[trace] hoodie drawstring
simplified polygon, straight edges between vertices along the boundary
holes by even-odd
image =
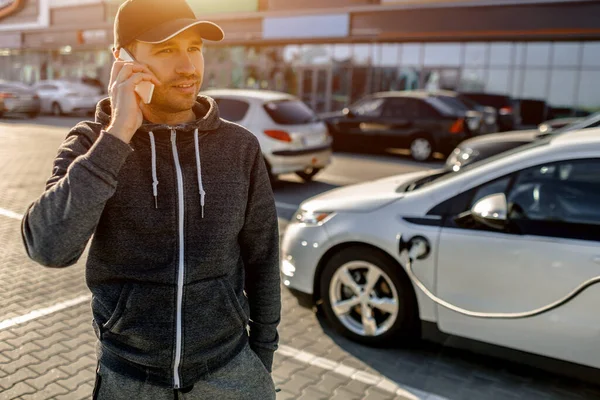
[[[203,188],[202,178],[201,171],[201,166],[199,146],[198,135],[198,129],[195,129],[194,135],[195,145],[196,164],[197,168],[197,175],[199,188],[199,192],[201,201],[201,212],[202,218],[204,218],[205,192]]]
[[[149,133],[151,145],[151,150],[152,176],[153,180],[152,187],[155,205],[155,208],[159,208],[157,206],[157,189],[158,183],[156,169],[156,152],[154,135],[152,131],[149,132]]]
[[[196,165],[197,169],[197,174],[201,204],[201,217],[204,218],[205,193],[203,186],[201,170],[201,164],[199,147],[198,132],[197,128],[194,133]],[[154,134],[151,130],[149,133],[151,148],[152,179],[153,179],[152,187],[155,204],[155,208],[158,208],[157,203],[158,194],[157,191],[158,182],[156,168],[156,150]]]

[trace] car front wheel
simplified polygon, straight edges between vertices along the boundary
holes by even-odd
[[[414,293],[407,277],[399,270],[399,266],[385,254],[367,247],[352,247],[334,255],[327,263],[320,278],[320,294],[323,301],[323,310],[332,327],[341,334],[355,341],[372,346],[386,345],[397,341],[398,337],[412,338],[416,337],[418,315]]]

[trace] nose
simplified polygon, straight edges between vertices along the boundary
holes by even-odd
[[[175,72],[179,74],[186,75],[191,75],[196,73],[196,67],[193,62],[189,54],[185,53],[177,60],[176,68]]]

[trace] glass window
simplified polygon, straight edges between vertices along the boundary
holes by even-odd
[[[417,44],[412,43],[408,44],[404,44],[402,47],[402,54],[401,61],[402,65],[421,65],[421,58],[422,44]]]
[[[364,65],[369,65],[372,59],[372,53],[371,55],[372,46],[368,44],[357,44],[353,46],[353,59],[355,64]]]
[[[600,71],[584,71],[581,72],[579,85],[578,100],[578,105],[587,108],[594,110],[600,110]]]
[[[426,119],[430,118],[434,118],[438,116],[438,113],[429,105],[418,99],[408,98],[390,98],[386,100],[383,116],[393,118],[413,120],[420,118]]]
[[[555,43],[553,49],[552,64],[555,66],[572,66],[574,67],[579,65],[580,56],[581,48],[581,43]]]
[[[221,118],[234,122],[238,122],[243,120],[249,108],[249,104],[246,102],[241,100],[222,98],[215,98],[216,103],[217,102]]]
[[[351,108],[353,113],[358,116],[363,116],[376,117],[382,115],[383,105],[386,99],[382,98],[366,98],[355,103]]]
[[[514,69],[513,72],[511,95],[513,97],[518,98],[522,97],[523,89],[524,70],[522,69]]]
[[[485,75],[486,71],[483,69],[473,69],[469,68],[463,70],[459,86],[459,90],[464,91],[479,92],[484,91],[486,79]]]
[[[507,69],[490,69],[488,72],[486,87],[486,92],[497,93],[503,94],[508,92],[509,88],[509,83],[510,79],[511,71]]]
[[[572,106],[575,104],[575,100],[576,81],[577,71],[571,70],[552,70],[548,102],[554,106]]]
[[[306,65],[319,65],[326,64],[330,63],[332,58],[333,48],[329,45],[304,45],[302,48],[302,63]]]
[[[332,75],[332,110],[339,110],[345,107],[349,104],[350,100],[352,74],[350,68],[336,68],[334,67]]]
[[[461,50],[461,44],[455,43],[450,44],[430,43],[424,44],[424,66],[460,66]]]
[[[600,160],[574,160],[533,167],[520,172],[508,196],[510,218],[514,220],[555,221],[573,223],[600,223],[600,208],[596,207],[600,199]]]
[[[484,43],[467,43],[465,46],[465,65],[470,66],[485,66],[487,63],[487,56],[488,44]]]
[[[525,70],[525,80],[524,80],[522,96],[526,98],[540,99],[544,99],[546,96],[546,91],[548,79],[548,70],[531,69]]]
[[[527,44],[525,43],[519,43],[515,44],[515,65],[518,66],[523,66],[525,63],[525,57],[527,48]]]
[[[396,44],[383,44],[377,47],[378,53],[376,53],[377,57],[375,60],[375,65],[382,66],[397,66],[399,63],[399,59],[400,45]]]
[[[303,124],[315,121],[316,120],[316,116],[312,110],[304,103],[298,100],[281,100],[279,101],[275,101],[269,102],[264,105],[265,110],[275,123],[282,125],[288,125]]]
[[[333,60],[336,62],[347,62],[351,60],[352,54],[352,50],[351,45],[347,44],[336,44],[333,48]]]
[[[550,62],[550,43],[527,43],[526,62],[526,66],[540,66],[547,67]]]
[[[490,66],[507,66],[512,65],[513,55],[513,50],[514,46],[510,43],[491,43],[490,46]]]
[[[583,44],[583,67],[600,67],[600,42],[587,42]]]
[[[301,51],[301,47],[298,45],[286,45],[283,51],[283,56],[284,62],[296,64],[296,63],[300,62],[302,53]]]

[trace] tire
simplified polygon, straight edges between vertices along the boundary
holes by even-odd
[[[344,336],[354,341],[371,346],[386,346],[391,344],[406,343],[406,340],[398,340],[398,338],[411,339],[418,337],[418,312],[416,298],[411,284],[399,265],[389,258],[386,254],[366,246],[356,246],[343,250],[332,257],[326,264],[320,277],[320,295],[323,302],[322,309],[331,327]],[[364,301],[350,308],[348,312],[334,311],[333,303],[358,298],[350,287],[341,281],[344,271],[350,271],[349,278],[363,291],[366,284],[367,270],[377,271],[382,274],[375,281],[374,289],[364,296]],[[375,323],[374,329],[369,333],[362,317],[365,306]],[[370,304],[373,295],[380,299],[386,299],[388,305],[385,312]],[[395,308],[390,299],[395,298]]]
[[[54,102],[52,105],[51,112],[53,116],[62,116],[63,114],[62,108],[58,102]]]
[[[306,170],[302,171],[296,172],[297,177],[298,176],[306,182],[309,182],[313,180],[314,176],[315,176],[323,169],[321,168],[307,168]]]
[[[431,139],[425,136],[417,136],[412,139],[410,146],[411,156],[414,160],[419,161],[427,161],[431,159],[434,152],[433,144]]]

